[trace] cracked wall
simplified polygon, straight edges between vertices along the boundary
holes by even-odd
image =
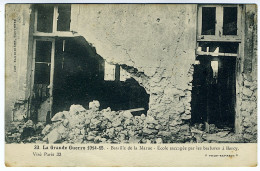
[[[76,31],[96,47],[97,53],[109,62],[121,65],[126,65],[135,68],[136,71],[127,70],[146,90],[150,95],[150,99],[148,115],[155,117],[160,123],[162,131],[169,131],[177,134],[184,139],[190,136],[189,123],[191,116],[191,105],[190,107],[192,85],[191,85],[193,69],[192,65],[195,60],[196,32],[196,13],[197,5],[144,5],[133,5],[107,4],[102,6],[96,5],[72,5],[72,17],[71,30]]]

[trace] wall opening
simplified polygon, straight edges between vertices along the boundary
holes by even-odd
[[[227,128],[234,129],[235,117],[236,89],[236,55],[238,48],[238,43],[222,43],[204,42],[200,42],[199,45],[200,54],[207,53],[211,55],[198,55],[196,59],[198,61],[194,68],[192,96],[192,123],[199,123],[214,124],[219,128]]]
[[[54,114],[61,111],[68,110],[72,104],[79,104],[87,108],[89,103],[94,100],[98,100],[100,103],[100,109],[104,109],[108,107],[116,111],[120,110],[139,109],[131,114],[137,115],[146,114],[147,110],[148,110],[149,96],[143,87],[139,85],[137,81],[130,77],[122,76],[120,74],[126,75],[125,74],[119,65],[115,65],[112,67],[105,67],[105,61],[96,53],[94,48],[89,45],[82,36],[75,38],[60,38],[55,41],[55,63],[54,76],[52,113]],[[105,79],[105,73],[110,72],[112,78],[114,79]],[[106,71],[107,68],[110,71]]]
[[[32,73],[32,81],[30,103],[30,118],[34,121],[47,121],[56,113],[60,111],[68,110],[72,104],[80,104],[85,107],[88,107],[88,103],[97,99],[100,103],[100,110],[109,107],[113,110],[125,110],[134,109],[136,115],[146,114],[148,109],[149,97],[144,88],[139,85],[137,81],[129,76],[129,74],[118,65],[105,63],[104,59],[96,53],[95,48],[91,47],[83,37],[62,37],[70,32],[71,10],[71,6],[66,4],[36,4],[34,7],[35,22],[34,20],[34,45]],[[109,74],[107,65],[113,66]],[[54,33],[52,34],[44,34],[46,33]]]
[[[207,4],[198,5],[197,41],[196,58],[194,69],[192,95],[192,99],[191,103],[192,109],[192,115],[191,120],[193,124],[199,123],[203,124],[206,132],[210,132],[211,128],[217,127],[216,131],[220,131],[226,128],[233,131],[235,130],[235,122],[237,122],[235,110],[235,106],[237,108],[236,99],[237,94],[236,89],[237,81],[236,76],[237,68],[237,60],[238,54],[241,54],[242,44],[242,38],[241,34],[243,30],[241,25],[243,5],[227,4],[223,5]]]

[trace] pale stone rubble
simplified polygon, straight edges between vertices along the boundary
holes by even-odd
[[[88,110],[84,108],[80,105],[72,105],[69,111],[65,111],[57,113],[52,119],[52,124],[47,126],[41,131],[44,136],[43,141],[49,143],[63,142],[64,143],[161,143],[166,142],[171,139],[172,136],[170,132],[160,131],[160,126],[158,120],[156,120],[151,116],[146,116],[143,114],[140,116],[133,116],[128,110],[124,111],[113,111],[109,108],[100,111],[98,106],[100,106],[98,101],[90,102]]]
[[[27,120],[29,121],[13,122],[12,122],[6,125],[6,132],[5,141],[8,143],[42,143],[42,133],[41,133],[45,126],[42,122],[40,122],[36,124],[34,124],[32,120]]]
[[[54,115],[51,120],[51,124],[44,125],[42,122],[35,124],[30,120],[26,122],[14,122],[10,125],[11,129],[7,131],[6,141],[10,143],[72,143],[153,143],[216,143],[247,142],[248,139],[237,135],[229,128],[220,129],[216,128],[214,124],[209,124],[209,132],[205,132],[202,124],[195,124],[194,126],[182,121],[183,119],[179,118],[173,120],[169,118],[168,122],[164,119],[143,114],[140,116],[133,116],[129,110],[121,111],[113,111],[108,107],[107,109],[99,110],[100,105],[98,101],[93,101],[89,103],[89,110],[80,105],[72,105],[68,111],[59,112]],[[244,121],[244,125],[245,129],[254,129]]]

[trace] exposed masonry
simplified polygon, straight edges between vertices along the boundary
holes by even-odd
[[[240,109],[242,120],[242,124],[241,122],[242,128],[242,136],[245,142],[256,142],[257,138],[257,82],[256,80],[252,80],[252,78],[248,77],[244,74],[243,73],[242,79],[243,77],[243,82],[241,87],[240,88],[240,92],[242,92],[240,95],[240,96],[242,100],[240,104]]]

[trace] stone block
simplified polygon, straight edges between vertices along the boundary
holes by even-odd
[[[94,111],[98,111],[100,106],[100,105],[99,101],[95,100],[91,102],[89,102],[89,109]]]
[[[251,97],[253,93],[253,91],[248,88],[244,87],[243,90],[243,94],[249,97]]]
[[[49,144],[52,144],[61,139],[61,135],[59,133],[57,129],[55,129],[51,131],[46,137],[47,139]]]
[[[50,131],[52,127],[51,125],[46,125],[44,129],[42,130],[42,134],[45,135],[50,132]]]
[[[70,110],[69,111],[70,115],[77,115],[81,112],[87,111],[86,110],[83,106],[79,105],[71,105]]]
[[[54,121],[52,122],[56,121],[60,121],[65,119],[65,116],[63,112],[59,112],[57,113],[52,117],[51,121]]]

